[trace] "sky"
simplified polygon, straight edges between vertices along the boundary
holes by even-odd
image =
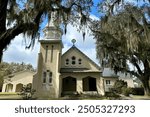
[[[11,63],[9,62],[21,63],[23,62],[27,64],[32,64],[35,69],[37,66],[38,55],[40,48],[40,46],[38,40],[36,40],[35,45],[33,49],[25,49],[25,42],[22,34],[20,34],[12,41],[10,45],[4,53],[3,57],[3,61]],[[99,63],[97,59],[96,60],[95,39],[94,41],[93,36],[90,35],[90,32],[86,34],[85,39],[84,41],[83,39],[82,32],[78,32],[76,29],[76,28],[69,24],[67,27],[67,33],[62,35],[62,41],[64,45],[64,48],[62,50],[63,53],[67,51],[68,49],[72,47],[72,43],[71,41],[72,39],[76,39],[76,43],[75,44],[78,49],[79,49],[96,63],[98,64]],[[92,9],[91,15],[90,17],[94,19],[97,19],[98,17],[98,13],[95,11],[98,11],[94,8],[96,8],[96,3],[100,0],[94,0],[95,4],[93,8]],[[43,38],[42,36],[41,39]]]

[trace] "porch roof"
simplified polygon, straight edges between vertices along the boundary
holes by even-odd
[[[98,73],[99,72],[100,74],[100,71],[95,71],[85,68],[61,68],[60,72],[62,73],[66,73],[77,72],[94,72]]]

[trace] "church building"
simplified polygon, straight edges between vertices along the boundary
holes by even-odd
[[[78,49],[75,45],[75,39],[72,40],[73,44],[73,45],[68,51],[63,54],[62,53],[63,44],[61,39],[62,35],[62,32],[60,28],[51,21],[45,28],[44,30],[45,36],[44,34],[44,39],[40,40],[40,51],[38,57],[38,61],[37,72],[33,77],[33,89],[35,89],[36,90],[35,95],[37,97],[46,97],[57,98],[64,94],[73,93],[83,94],[86,93],[95,93],[100,95],[104,95],[104,88],[103,83],[102,72],[101,68],[88,57]]]
[[[19,92],[23,86],[24,85],[30,84],[35,91],[34,97],[41,98],[41,99],[48,98],[58,98],[66,94],[80,94],[101,95],[105,95],[105,92],[109,92],[110,89],[118,78],[119,76],[113,73],[111,73],[109,69],[102,69],[94,62],[87,56],[76,47],[74,38],[72,41],[73,44],[71,48],[63,54],[62,55],[63,44],[61,39],[62,37],[62,31],[59,27],[58,23],[55,24],[55,23],[52,17],[51,20],[47,25],[44,30],[44,38],[39,41],[40,43],[40,51],[38,55],[37,69],[36,73],[29,71],[24,71],[10,75],[5,77],[2,92]],[[130,82],[131,86],[128,87],[134,87],[133,83]]]

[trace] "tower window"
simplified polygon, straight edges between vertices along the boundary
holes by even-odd
[[[66,59],[66,65],[69,65],[69,59]]]
[[[51,83],[52,83],[52,72],[49,72],[49,77],[48,82]]]
[[[53,62],[53,54],[54,46],[52,44],[51,49],[51,62]]]
[[[82,59],[79,59],[78,62],[81,66],[82,63]]]
[[[75,65],[76,63],[76,57],[74,55],[72,58],[72,65]]]
[[[43,83],[46,83],[46,72],[43,72]]]
[[[48,69],[47,72],[47,81],[48,83],[52,83],[52,71],[51,73]]]
[[[47,58],[48,52],[48,46],[46,46],[45,57],[45,62],[47,62]]]

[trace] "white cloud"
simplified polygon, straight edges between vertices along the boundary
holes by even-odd
[[[33,50],[29,49],[25,49],[24,40],[22,35],[19,35],[14,39],[8,48],[6,52],[4,52],[3,61],[8,62],[19,62],[19,63],[23,62],[32,64],[35,67],[37,67],[37,62],[39,49],[39,44],[36,40]],[[72,48],[72,44],[71,40],[74,39],[76,39],[76,43],[75,44],[77,48],[78,48],[90,58],[95,62],[98,63],[98,61],[96,59],[95,42],[95,41],[91,35],[90,37],[90,32],[86,34],[85,39],[84,41],[83,39],[82,32],[79,33],[76,29],[77,28],[70,25],[68,25],[67,30],[67,34],[62,36],[63,45],[64,43],[63,53],[67,51],[71,46]],[[97,17],[93,15],[90,16],[95,19],[97,18]]]
[[[86,34],[85,39],[84,41],[83,39],[82,32],[79,33],[76,29],[77,28],[70,25],[68,25],[67,30],[67,32],[65,36],[64,34],[62,38],[64,46],[63,53],[65,52],[73,45],[71,41],[72,39],[76,39],[75,47],[76,46],[78,48],[90,58],[95,62],[98,64],[98,60],[96,58],[95,42],[96,41],[92,38],[94,37],[90,35],[90,30],[89,33]]]
[[[32,64],[35,68],[37,63],[37,59],[39,48],[39,43],[38,45],[36,41],[33,51],[32,49],[25,49],[25,46],[24,41],[25,43],[23,36],[21,34],[15,38],[10,45],[6,51],[4,52],[3,61],[8,62],[15,62],[20,63],[24,62],[28,64],[30,64],[28,63]]]

